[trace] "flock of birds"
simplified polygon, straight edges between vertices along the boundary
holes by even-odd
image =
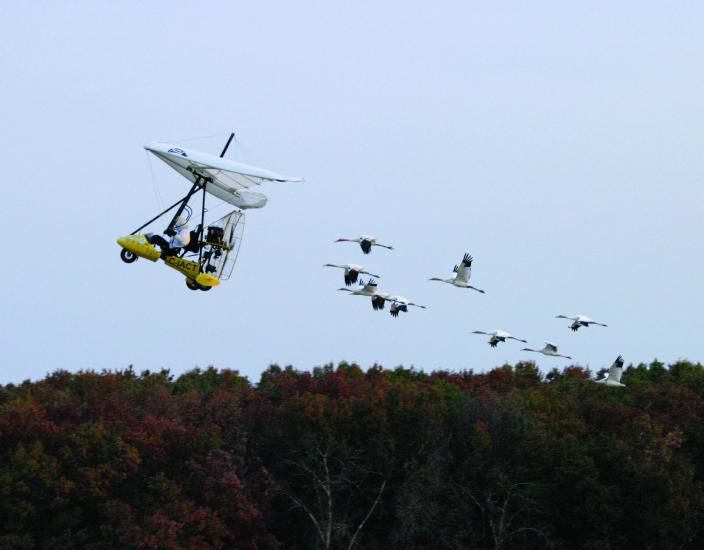
[[[346,287],[350,287],[358,282],[360,288],[354,290],[347,288],[341,288],[337,290],[347,292],[351,295],[370,297],[373,310],[383,310],[386,302],[390,302],[389,310],[392,317],[398,317],[400,312],[407,313],[410,306],[426,309],[426,306],[415,303],[406,298],[379,290],[376,280],[381,276],[369,272],[364,266],[356,264],[338,264],[328,263],[323,266],[344,269],[344,280]],[[486,292],[470,284],[473,258],[470,254],[466,253],[459,264],[454,266],[452,278],[434,277],[428,280],[446,283],[458,288],[471,289],[483,294]],[[594,381],[608,386],[625,387],[620,381],[623,370],[624,360],[619,354],[604,378]],[[335,242],[350,242],[359,244],[364,254],[369,254],[375,246],[393,250],[393,246],[381,244],[373,236],[363,235],[357,238],[339,238]],[[499,343],[511,340],[527,343],[524,339],[518,338],[503,330],[486,331],[476,330],[472,333],[489,336],[488,344],[495,349]],[[569,328],[574,331],[594,325],[606,327],[607,325],[583,315],[559,315],[555,318],[570,320]],[[571,356],[559,354],[557,345],[551,342],[545,342],[545,346],[540,349],[522,348],[522,351],[538,353],[548,356],[572,359]],[[368,275],[370,279],[362,280],[359,275]]]

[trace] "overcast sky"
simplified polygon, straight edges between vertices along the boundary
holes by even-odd
[[[702,358],[704,166],[704,9],[699,2],[397,2],[4,2],[0,30],[0,143],[4,205],[2,209],[2,383],[38,378],[55,369],[170,368],[176,373],[207,364],[237,369],[255,381],[272,361],[306,370],[330,361],[483,371],[510,360],[535,359],[544,371],[568,362],[521,352],[521,343],[509,342],[493,350],[471,330],[502,328],[538,347],[550,339],[578,363],[597,370],[622,353],[628,362]],[[149,163],[143,144],[157,139],[218,155],[230,130],[238,136],[227,157],[306,178],[305,183],[265,185],[259,189],[270,197],[265,209],[248,211],[244,242],[233,277],[209,293],[188,291],[180,274],[145,260],[123,265],[116,241],[185,193],[189,184],[155,158]],[[379,288],[429,306],[398,317],[372,310],[369,299],[338,292],[343,276],[323,263],[361,263],[382,276]],[[466,251],[475,256],[473,281],[486,295],[426,280],[447,275]],[[364,256],[356,245],[332,243],[337,237],[370,234],[396,247]],[[610,325],[571,332],[559,314],[583,313]]]

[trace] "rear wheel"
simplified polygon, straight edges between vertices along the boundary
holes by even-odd
[[[195,291],[195,290],[199,290],[201,287],[199,284],[194,281],[190,279],[186,279],[186,284],[188,288]]]
[[[127,263],[131,263],[135,262],[138,258],[138,256],[134,253],[128,250],[123,248],[120,253],[120,256],[123,262]]]

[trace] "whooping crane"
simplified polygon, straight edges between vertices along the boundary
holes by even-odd
[[[559,354],[557,345],[553,343],[545,341],[545,345],[542,349],[538,350],[528,348],[524,348],[520,351],[527,351],[539,353],[548,356],[562,357],[568,359],[572,359],[572,357],[564,355]]]
[[[359,274],[366,274],[372,277],[380,278],[380,276],[371,273],[367,271],[363,266],[355,264],[345,264],[341,265],[328,263],[323,266],[326,267],[331,267],[344,269],[344,280],[346,285],[349,286],[354,283],[357,282]]]
[[[355,290],[351,290],[347,288],[340,288],[337,290],[348,292],[352,295],[373,296],[377,291],[377,284],[375,280],[369,279],[368,281],[360,280],[359,284],[362,288]]]
[[[569,326],[570,329],[576,332],[580,327],[588,327],[593,324],[605,327],[608,325],[601,323],[597,322],[590,318],[586,316],[582,315],[569,316],[563,315],[559,315],[555,318],[567,319],[573,321]]]
[[[604,384],[608,386],[625,387],[625,384],[620,383],[621,378],[623,370],[624,360],[620,354],[614,362],[610,368],[607,374],[604,378],[595,381],[595,383]]]
[[[471,275],[471,265],[473,260],[472,256],[466,253],[459,265],[455,265],[454,270],[455,276],[452,278],[444,279],[436,277],[429,279],[431,281],[438,281],[448,283],[460,288],[469,288],[477,291],[481,293],[485,293],[485,291],[470,285],[469,282]]]
[[[412,306],[424,309],[427,307],[419,304],[417,304],[412,302],[406,298],[399,296],[390,296],[385,299],[391,302],[390,309],[390,313],[392,317],[398,317],[399,312],[408,312],[408,306]]]
[[[473,331],[473,334],[489,335],[491,337],[488,342],[490,346],[495,348],[499,342],[504,342],[508,339],[510,339],[525,343],[528,341],[518,338],[514,337],[509,333],[498,329],[489,332],[478,330]]]
[[[362,250],[365,254],[369,254],[373,246],[376,246],[386,248],[393,251],[393,247],[391,246],[378,243],[376,238],[371,236],[365,235],[361,236],[353,239],[345,238],[339,238],[334,242],[352,242],[359,243]]]
[[[347,292],[351,295],[355,295],[371,297],[372,306],[374,310],[379,310],[384,309],[385,302],[390,296],[389,294],[378,290],[376,281],[371,279],[365,283],[364,281],[360,281],[361,288],[357,290],[351,290],[347,288],[340,288],[337,290]]]

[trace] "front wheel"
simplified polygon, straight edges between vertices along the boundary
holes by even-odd
[[[187,287],[191,290],[199,290],[202,286],[190,279],[186,279],[186,283]]]
[[[138,258],[138,256],[134,253],[128,250],[123,248],[120,253],[120,256],[123,262],[127,263],[131,263],[135,262]]]

